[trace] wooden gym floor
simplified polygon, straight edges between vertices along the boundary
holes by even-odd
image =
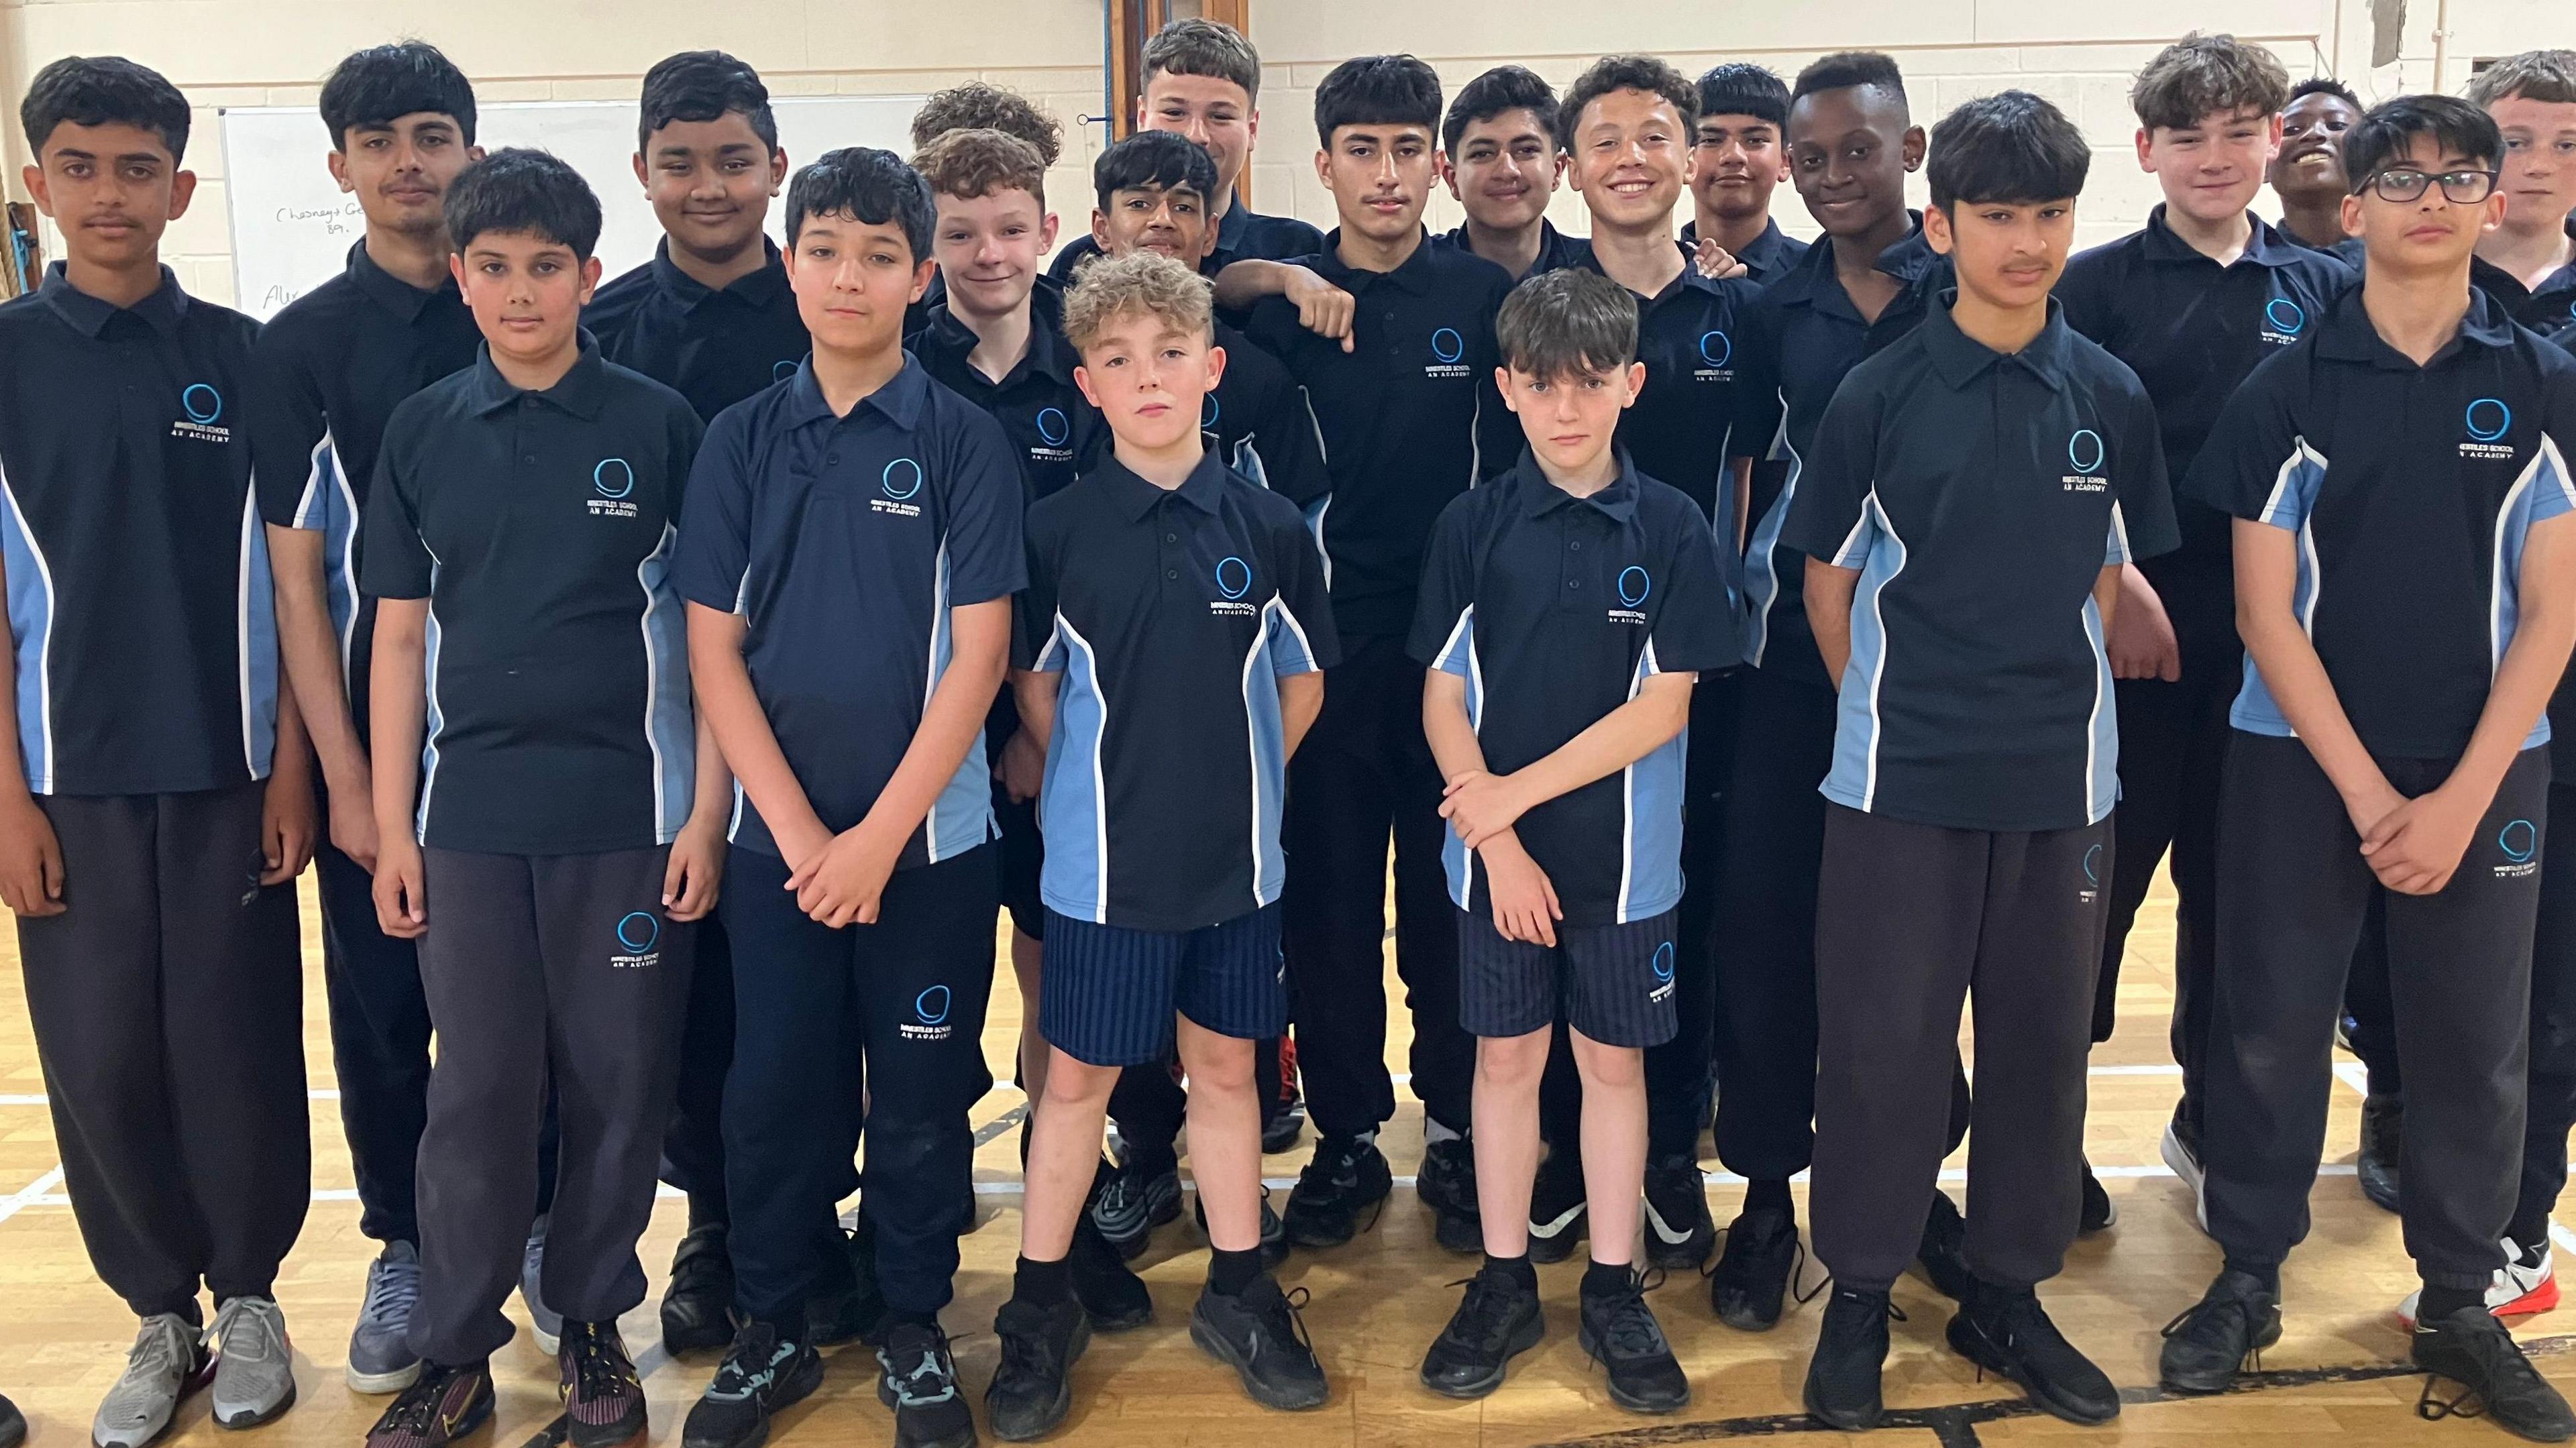
[[[2170,1000],[2171,896],[2160,887],[2133,937],[2117,1037],[2094,1054],[2089,1154],[2121,1214],[2115,1229],[2079,1243],[2046,1298],[2057,1321],[2127,1390],[2130,1406],[2115,1426],[2085,1431],[2030,1412],[2012,1388],[1986,1381],[1938,1344],[1949,1305],[1916,1279],[1903,1282],[1886,1397],[1899,1414],[1870,1440],[1890,1448],[2090,1442],[2141,1445],[2503,1443],[2507,1435],[2483,1422],[2422,1423],[2391,1308],[2413,1283],[2395,1219],[2367,1204],[2350,1176],[2359,1098],[2358,1067],[2343,1059],[2311,1238],[2285,1271],[2289,1326],[2260,1383],[2224,1398],[2159,1402],[2153,1388],[2159,1328],[2196,1298],[2218,1261],[2156,1148],[2178,1084],[2164,1036]],[[1749,1337],[1717,1325],[1698,1279],[1678,1276],[1652,1299],[1692,1378],[1696,1402],[1673,1419],[1641,1419],[1614,1408],[1574,1340],[1573,1303],[1581,1259],[1542,1271],[1550,1336],[1491,1398],[1461,1405],[1428,1394],[1414,1377],[1423,1350],[1452,1309],[1471,1260],[1441,1253],[1407,1185],[1420,1153],[1420,1108],[1405,1098],[1383,1139],[1400,1184],[1375,1228],[1337,1252],[1292,1257],[1282,1279],[1313,1294],[1306,1318],[1335,1389],[1324,1410],[1290,1418],[1253,1409],[1228,1373],[1190,1345],[1184,1326],[1205,1268],[1202,1245],[1185,1212],[1139,1264],[1156,1295],[1156,1323],[1133,1334],[1098,1337],[1076,1370],[1074,1415],[1052,1441],[1064,1445],[1311,1444],[1427,1447],[1688,1444],[1816,1430],[1798,1411],[1798,1387],[1821,1307],[1793,1308],[1773,1334]],[[122,1362],[135,1322],[92,1276],[63,1191],[10,932],[0,955],[0,1386],[27,1411],[38,1448],[74,1448]],[[343,1351],[374,1245],[361,1236],[332,1081],[314,915],[307,893],[305,1018],[315,1156],[315,1206],[277,1287],[296,1347],[302,1402],[279,1422],[236,1438],[213,1427],[202,1396],[189,1400],[168,1442],[194,1448],[354,1448],[386,1400],[352,1394],[342,1382]],[[997,1357],[990,1319],[1007,1293],[1016,1244],[1016,1090],[1002,1085],[977,1107],[982,1228],[966,1240],[957,1301],[947,1315],[966,1383],[978,1401]],[[856,1346],[835,1350],[826,1388],[780,1418],[776,1435],[792,1444],[888,1443],[891,1419],[872,1394],[873,1357]],[[682,1415],[713,1370],[715,1354],[668,1359],[648,1299],[624,1323],[652,1399],[654,1441],[677,1448]],[[502,1397],[492,1448],[516,1448],[555,1415],[554,1368],[524,1334],[494,1359]],[[2576,1392],[2576,1333],[2545,1316],[2522,1325],[2551,1377]],[[1005,1076],[1021,1004],[1003,968],[985,1038],[987,1056]],[[685,1223],[683,1203],[665,1191],[641,1251],[657,1283]],[[1265,1167],[1281,1201],[1313,1137]],[[1713,1181],[1711,1205],[1721,1226],[1733,1214],[1741,1186]],[[1400,1024],[1387,1058],[1401,1072],[1405,1046]]]

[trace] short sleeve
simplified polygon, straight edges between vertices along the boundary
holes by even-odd
[[[1423,665],[1463,676],[1467,673],[1476,578],[1473,530],[1478,494],[1472,490],[1450,501],[1434,525],[1427,547],[1413,625],[1407,642],[1407,654]]]
[[[362,518],[361,585],[364,593],[377,598],[421,599],[430,597],[434,561],[420,531],[418,481],[410,472],[410,429],[388,425]]]
[[[2309,344],[2303,343],[2261,362],[2229,398],[2184,482],[2183,494],[2229,515],[2295,531],[2304,526],[2328,467],[2328,457],[2299,429],[2294,399],[2295,385],[2309,359]]]
[[[2121,270],[2116,264],[2122,244],[2117,242],[2079,254],[2069,260],[2052,294],[2059,304],[2064,322],[2070,329],[2106,348],[2112,347],[2110,333],[2116,314]]]
[[[1652,590],[1662,596],[1653,614],[1650,636],[1658,672],[1714,672],[1744,661],[1744,623],[1725,580],[1714,537],[1706,528],[1696,526],[1696,504],[1691,504],[1691,518],[1677,517],[1667,531],[1673,542],[1664,567],[1665,576]]]
[[[1829,403],[1818,426],[1811,456],[1806,459],[1780,541],[1791,548],[1844,569],[1861,568],[1876,537],[1867,505],[1875,481],[1877,446],[1877,402],[1870,390],[1846,381]]]
[[[947,597],[952,608],[1004,598],[1020,590],[1027,578],[1023,536],[1025,482],[1001,424],[982,412],[960,404],[953,416],[944,500],[946,512],[943,544],[948,566]]]
[[[1776,309],[1757,300],[1746,315],[1740,329],[1736,355],[1737,381],[1731,390],[1735,411],[1730,431],[1728,451],[1731,457],[1769,460],[1782,423],[1778,317]]]
[[[2131,377],[2123,403],[2126,413],[2117,453],[2118,471],[2111,480],[2114,494],[2112,529],[2106,545],[2105,567],[2169,553],[2181,545],[2162,442],[2162,432],[2152,402],[2142,386]]]
[[[325,445],[329,424],[318,382],[292,347],[292,336],[266,329],[251,348],[246,411],[259,513],[266,523],[285,528],[324,530],[341,493],[336,458]]]
[[[2541,420],[2531,486],[2530,521],[2539,522],[2576,510],[2576,476],[2571,476],[2569,458],[2576,453],[2576,359],[2566,354],[2552,354],[2547,346],[2536,349],[2543,359]],[[2576,331],[2564,335],[2576,343]]]
[[[1279,610],[1269,624],[1275,673],[1282,675],[1320,671],[1340,663],[1339,645],[1323,574],[1323,561],[1312,536],[1295,517],[1278,521],[1271,529]]]
[[[739,612],[748,561],[749,525],[753,468],[751,422],[756,410],[748,403],[720,413],[696,451],[685,491],[673,567],[674,584],[683,598],[728,613]]]

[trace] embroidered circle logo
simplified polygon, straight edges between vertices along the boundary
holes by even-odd
[[[1725,368],[1731,358],[1731,341],[1723,330],[1713,330],[1703,334],[1699,341],[1699,351],[1705,363],[1712,368]]]
[[[2091,475],[2101,467],[2105,459],[2105,445],[2099,434],[2090,429],[2081,429],[2069,440],[2068,455],[2071,466],[2080,474]]]
[[[625,915],[617,922],[616,933],[619,943],[630,953],[640,954],[651,949],[658,940],[659,920],[649,912],[635,911]]]
[[[2266,303],[2265,314],[2268,322],[2279,332],[2294,336],[2301,332],[2305,323],[2304,312],[2296,303],[2286,298],[2275,298]]]
[[[2493,443],[2502,438],[2511,426],[2511,413],[2506,404],[2495,398],[2481,398],[2471,402],[2466,409],[2465,424],[2470,438],[2480,443]]]
[[[1069,424],[1066,415],[1059,409],[1047,406],[1038,412],[1035,419],[1036,427],[1042,441],[1050,446],[1061,446],[1069,435]]]
[[[1670,982],[1674,975],[1675,950],[1672,942],[1666,941],[1659,945],[1652,959],[1652,969],[1656,979],[1660,982]]]
[[[208,384],[198,383],[190,385],[183,390],[181,399],[183,408],[190,420],[200,426],[213,425],[222,414],[222,399],[216,388]]]
[[[1624,569],[1618,576],[1616,583],[1618,595],[1623,605],[1633,608],[1641,604],[1648,597],[1651,586],[1650,576],[1643,567],[1633,565]]]
[[[887,464],[881,476],[881,486],[887,497],[899,501],[907,500],[918,494],[924,479],[923,471],[918,461],[905,457],[898,458]]]
[[[1431,339],[1431,348],[1436,359],[1445,365],[1459,362],[1463,355],[1463,337],[1455,330],[1444,326],[1433,333]]]
[[[795,375],[799,365],[795,359],[784,359],[773,365],[773,381],[784,381]]]
[[[2537,852],[2538,834],[2535,824],[2529,820],[2517,819],[2505,825],[2498,838],[2499,847],[2509,861],[2518,864],[2529,862]]]
[[[2099,885],[2098,866],[2103,847],[2097,843],[2089,847],[2083,858],[2081,865],[2088,884]]]
[[[1229,600],[1240,600],[1251,588],[1252,574],[1248,564],[1238,557],[1230,556],[1218,562],[1214,573],[1219,591]]]
[[[936,1026],[945,1023],[951,1007],[951,988],[943,984],[927,988],[917,996],[915,1005],[916,1017],[924,1025]]]
[[[1212,429],[1216,426],[1221,410],[1218,397],[1212,393],[1205,397],[1200,425],[1203,430]]]
[[[631,493],[634,485],[634,476],[630,465],[622,458],[609,458],[598,463],[594,469],[594,487],[601,496],[612,499],[623,499]]]

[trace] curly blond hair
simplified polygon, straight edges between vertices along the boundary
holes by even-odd
[[[1140,251],[1125,257],[1097,259],[1083,266],[1065,300],[1062,331],[1077,350],[1088,350],[1112,321],[1135,312],[1159,318],[1183,332],[1207,337],[1212,326],[1212,294],[1209,282],[1183,263],[1160,254]]]

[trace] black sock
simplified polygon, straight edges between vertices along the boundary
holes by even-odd
[[[1017,1259],[1014,1283],[1014,1296],[1042,1307],[1052,1307],[1069,1299],[1072,1294],[1069,1260],[1038,1261],[1022,1256]]]
[[[2419,1325],[2465,1309],[2482,1308],[2484,1303],[2483,1289],[2446,1288],[2427,1283],[2422,1287],[2416,1315]]]
[[[889,1308],[885,1320],[888,1326],[909,1326],[934,1329],[938,1328],[938,1315],[936,1311],[917,1311]]]
[[[1631,1263],[1610,1264],[1592,1260],[1587,1267],[1581,1286],[1581,1293],[1585,1296],[1615,1295],[1630,1291],[1636,1277]]]
[[[1525,1247],[1523,1253],[1515,1257],[1503,1258],[1487,1253],[1484,1258],[1484,1269],[1498,1272],[1512,1280],[1515,1284],[1534,1292],[1538,1283],[1535,1270]]]
[[[2537,1267],[2541,1257],[2549,1248],[2550,1240],[2548,1218],[2544,1215],[2527,1221],[2517,1219],[2509,1227],[2507,1233],[2517,1248],[2519,1265],[2526,1267]]]
[[[1980,1277],[1972,1277],[1973,1284],[1970,1305],[1987,1309],[1999,1309],[2011,1302],[2035,1296],[2035,1290],[2031,1286],[1999,1283]]]
[[[2240,1272],[2255,1277],[2266,1291],[2277,1297],[2280,1289],[2278,1264],[2258,1264],[2245,1262],[2232,1258],[2225,1259],[2225,1270]]]
[[[1175,1171],[1177,1167],[1177,1156],[1173,1144],[1169,1142],[1153,1145],[1129,1141],[1124,1143],[1122,1165],[1128,1170],[1148,1179]]]
[[[1790,1194],[1789,1183],[1786,1179],[1755,1179],[1749,1181],[1742,1208],[1742,1212],[1773,1211],[1794,1217],[1794,1203]]]
[[[728,1226],[728,1203],[721,1197],[711,1193],[691,1193],[688,1197],[688,1229],[692,1232],[708,1227],[724,1228]]]
[[[1221,1296],[1238,1297],[1261,1275],[1262,1266],[1258,1247],[1239,1251],[1216,1248],[1212,1246],[1207,1283],[1210,1290]]]

